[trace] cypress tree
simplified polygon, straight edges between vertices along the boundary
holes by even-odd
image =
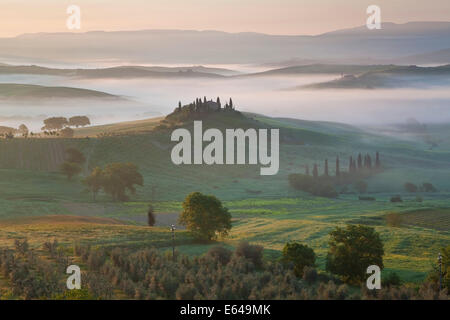
[[[381,165],[379,154],[378,150],[376,153],[376,160],[375,165],[376,169],[380,169]]]
[[[318,178],[318,168],[317,164],[314,164],[313,172],[313,176],[314,178]]]
[[[353,160],[352,156],[350,156],[349,163],[349,173],[352,173],[353,171]]]
[[[310,174],[309,166],[307,163],[305,166],[305,175],[309,176]]]
[[[217,100],[218,108],[221,109],[221,102],[219,97],[217,97]]]
[[[362,156],[360,152],[358,155],[357,161],[358,165],[358,170],[362,169],[363,164],[362,161]]]
[[[339,177],[340,175],[340,167],[339,156],[337,156],[336,159],[336,177]]]
[[[230,99],[229,105],[230,109],[233,109],[233,102],[231,98]]]
[[[326,158],[325,162],[324,173],[324,174],[327,178],[329,176],[328,165],[328,161]]]

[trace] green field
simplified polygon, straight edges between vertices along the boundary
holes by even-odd
[[[380,233],[385,245],[385,265],[387,270],[396,270],[404,281],[421,281],[430,270],[441,247],[450,245],[450,154],[448,143],[450,132],[446,126],[429,127],[429,133],[440,142],[432,148],[425,141],[411,133],[401,139],[390,136],[373,134],[356,127],[333,123],[269,118],[253,114],[240,117],[225,115],[211,117],[204,121],[204,127],[230,128],[235,127],[275,127],[281,129],[280,170],[276,176],[259,176],[259,166],[204,166],[197,165],[175,166],[170,159],[170,131],[159,130],[151,131],[155,126],[155,120],[79,129],[75,139],[18,139],[0,141],[0,243],[4,246],[11,246],[16,238],[27,238],[34,247],[54,238],[68,245],[77,240],[104,246],[126,246],[133,247],[156,246],[164,250],[170,247],[169,225],[176,222],[183,198],[193,190],[216,195],[231,210],[233,226],[229,238],[218,240],[232,246],[243,239],[264,246],[267,258],[276,259],[286,241],[297,240],[312,246],[318,255],[319,268],[323,269],[328,246],[328,234],[333,228],[350,223],[371,225]],[[290,173],[303,173],[305,164],[319,163],[319,172],[323,172],[323,160],[330,160],[330,173],[334,175],[334,158],[340,157],[342,170],[347,170],[349,156],[355,156],[360,152],[373,154],[380,151],[383,167],[382,172],[367,179],[369,195],[377,201],[360,201],[352,186],[336,200],[311,196],[290,187],[287,178]],[[96,203],[80,182],[83,176],[96,166],[103,166],[112,162],[132,162],[138,165],[144,179],[144,186],[127,203],[112,202],[108,195],[100,194]],[[70,181],[56,171],[64,158],[64,149],[70,146],[78,147],[88,160],[81,176]],[[179,228],[176,233],[178,250],[190,254],[203,254],[212,244],[195,243],[186,231]],[[423,202],[416,201],[416,194],[408,194],[402,189],[405,182],[420,184],[430,181],[439,191],[432,193],[420,193]],[[153,201],[157,216],[157,228],[145,227],[147,205]],[[402,214],[403,225],[397,228],[387,226],[384,216],[392,211]],[[390,198],[397,194],[403,196],[403,203],[390,203]],[[114,133],[119,135],[96,138],[101,133]]]

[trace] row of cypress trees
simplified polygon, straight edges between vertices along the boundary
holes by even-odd
[[[357,157],[358,158],[353,158],[353,156],[350,156],[349,161],[349,166],[348,173],[353,174],[360,172],[369,172],[373,170],[381,170],[381,163],[380,156],[379,152],[376,152],[375,161],[373,164],[372,158],[369,153],[363,156],[360,152]],[[337,177],[341,176],[342,172],[341,171],[340,160],[339,156],[336,157],[335,176]],[[328,159],[325,159],[324,163],[324,167],[323,176],[328,177],[330,176]],[[313,177],[319,177],[319,170],[316,162],[313,166],[312,173]],[[305,175],[310,175],[310,170],[309,165],[305,165]]]

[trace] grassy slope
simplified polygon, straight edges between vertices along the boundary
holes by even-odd
[[[422,278],[441,247],[450,244],[449,228],[440,228],[450,223],[449,211],[443,208],[450,207],[449,195],[450,185],[450,154],[445,144],[431,150],[425,143],[399,140],[370,134],[350,126],[329,123],[267,118],[259,115],[249,115],[252,119],[222,115],[221,118],[209,118],[205,127],[282,127],[282,137],[279,175],[272,177],[261,177],[257,166],[176,166],[171,163],[170,154],[169,132],[146,132],[156,124],[154,120],[83,129],[78,131],[80,136],[97,134],[106,130],[123,132],[136,131],[136,123],[144,134],[128,135],[98,139],[73,139],[69,145],[76,145],[87,155],[90,167],[116,161],[130,161],[138,164],[145,179],[145,186],[127,203],[111,203],[106,195],[100,195],[99,203],[93,203],[90,196],[77,180],[70,182],[58,174],[46,171],[8,169],[0,170],[0,220],[31,216],[59,215],[113,218],[125,222],[129,226],[94,224],[70,223],[67,229],[60,224],[53,226],[42,224],[33,227],[9,226],[0,237],[4,243],[12,243],[14,237],[32,236],[37,242],[53,237],[69,240],[86,237],[88,241],[105,241],[113,246],[120,243],[138,245],[146,236],[135,238],[130,233],[149,232],[144,226],[146,209],[154,190],[156,212],[162,228],[175,218],[181,207],[180,202],[188,193],[196,190],[215,195],[226,202],[232,213],[234,226],[230,237],[224,241],[231,245],[243,239],[265,245],[267,255],[276,256],[287,240],[299,240],[312,246],[319,255],[319,265],[323,268],[327,249],[328,233],[335,226],[347,223],[362,223],[375,226],[385,242],[387,268],[399,271],[404,279],[417,280]],[[352,153],[380,151],[386,170],[381,174],[369,179],[369,192],[378,199],[374,202],[358,202],[356,194],[344,195],[335,200],[311,197],[288,188],[287,174],[303,171],[302,164],[322,163],[325,158],[332,160],[338,154],[342,160],[341,167],[346,168],[346,160]],[[415,195],[404,194],[401,187],[407,180],[418,184],[430,180],[441,192],[431,195],[424,195],[425,202],[414,202]],[[401,228],[386,227],[383,217],[387,212],[404,212],[409,223]],[[20,152],[13,148],[17,141],[10,144],[3,154],[9,154],[8,161],[0,157],[0,166],[6,168]],[[180,250],[194,254],[205,252],[210,246],[190,243],[180,246]],[[389,203],[389,197],[401,193],[406,201],[399,204]],[[444,138],[450,134],[438,128],[430,128],[430,132]],[[37,156],[33,162],[46,162],[45,158]],[[50,140],[41,139],[34,143],[48,144]],[[21,152],[26,154],[28,148],[23,148]],[[166,227],[161,232],[168,232]]]

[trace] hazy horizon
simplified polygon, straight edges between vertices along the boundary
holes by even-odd
[[[101,0],[79,0],[75,3],[55,0],[43,0],[31,3],[25,0],[3,0],[0,18],[3,27],[0,31],[0,37],[11,37],[27,33],[54,32],[66,32],[67,9],[68,5],[78,5],[81,9],[81,28],[78,32],[99,31],[115,31],[159,29],[196,30],[216,30],[228,32],[253,32],[269,34],[296,35],[314,35],[364,25],[367,19],[366,8],[374,3],[370,1],[352,0],[337,3],[333,0],[240,0],[217,0],[213,2],[204,0],[195,0],[187,2],[182,0],[157,0],[153,1],[135,0],[128,1],[126,7],[120,0],[111,0],[106,3]],[[402,24],[411,21],[449,21],[450,2],[443,0],[434,0],[434,5],[418,0],[399,0],[394,2],[387,0],[379,0],[376,4],[382,9],[382,21]],[[240,10],[234,10],[238,4]]]

